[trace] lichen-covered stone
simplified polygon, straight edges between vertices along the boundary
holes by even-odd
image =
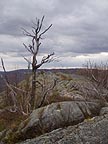
[[[51,144],[108,144],[108,115],[104,115],[106,116],[99,116],[92,119],[90,119],[79,124],[74,126],[70,126],[66,128],[62,128],[55,130],[51,132],[38,137],[33,139],[30,139],[20,143],[19,144]]]
[[[85,118],[92,117],[94,111],[98,113],[99,113],[100,109],[100,105],[98,103],[88,102],[68,101],[66,102],[60,102],[51,104],[45,107],[40,108],[33,111],[28,119],[28,121],[26,120],[27,121],[26,124],[22,123],[19,127],[18,133],[21,135],[22,135],[22,139],[25,139],[35,137],[40,135],[44,133],[52,131],[61,127],[65,127],[70,125],[74,125],[79,123],[83,121]]]
[[[103,107],[100,112],[100,115],[103,115],[108,114],[108,107]]]

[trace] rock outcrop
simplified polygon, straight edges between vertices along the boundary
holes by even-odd
[[[16,130],[9,130],[5,132],[5,136],[3,136],[3,139],[1,134],[2,141],[7,142],[10,140],[11,142],[11,144],[13,144],[19,141],[23,141],[30,138],[38,137],[48,132],[49,133],[48,140],[49,142],[51,136],[53,129],[55,135],[60,137],[59,139],[63,138],[66,133],[67,136],[68,132],[67,130],[68,129],[72,132],[73,131],[78,127],[76,126],[74,126],[82,122],[86,119],[89,119],[99,114],[102,107],[102,105],[98,102],[72,101],[64,101],[66,102],[61,102],[53,103],[47,106],[34,110],[28,118],[20,124]],[[57,135],[55,132],[59,132],[60,129],[60,133],[63,133],[63,136],[62,134],[58,134],[58,136]],[[67,126],[73,126],[75,127],[71,127],[73,129],[66,128],[65,127],[69,127]],[[39,138],[36,138],[36,142],[37,140]],[[61,128],[65,128],[64,130]],[[66,130],[67,132],[65,132]],[[53,135],[52,137],[54,137]]]
[[[60,128],[51,132],[38,137],[33,139],[30,139],[20,143],[18,144],[45,144],[43,143],[50,144],[108,144],[108,114],[103,116],[98,116],[94,118],[87,120],[79,124],[74,126],[70,126],[66,128]]]
[[[70,125],[74,125],[79,123],[83,121],[83,120],[94,116],[94,115],[98,115],[100,111],[101,107],[99,103],[91,102],[86,102],[70,101],[68,102],[64,102],[54,103],[45,107],[43,107],[39,109],[34,110],[28,119],[22,123],[21,124],[17,132],[21,137],[23,139],[25,139],[35,137],[40,135],[44,133],[52,131],[61,127],[65,127]]]

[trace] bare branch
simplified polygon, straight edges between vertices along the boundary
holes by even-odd
[[[6,74],[6,69],[5,68],[3,59],[1,58],[2,67],[4,71],[5,77],[6,80],[9,85],[9,83],[8,78]]]
[[[42,59],[41,63],[45,63],[50,62],[51,59],[49,58],[54,55],[54,51],[53,53],[46,56],[45,58],[45,55]]]
[[[6,86],[10,89],[12,98],[14,105],[15,110],[16,112],[17,103],[17,99],[16,98],[17,94],[10,85],[10,84],[7,77],[6,73],[6,69],[5,68],[3,59],[1,57],[1,61],[3,69],[5,74],[5,78],[3,78],[5,83],[6,83]]]
[[[40,64],[34,65],[34,70],[36,70],[42,66],[43,64],[48,63],[53,61],[53,59],[51,58],[49,58],[55,54],[53,52],[51,55],[50,53],[47,57],[43,57],[41,63]]]
[[[30,37],[34,37],[32,34],[25,29],[24,28],[20,28],[23,30],[23,34]]]
[[[39,105],[38,104],[38,108],[42,106],[45,100],[46,96],[50,90],[51,91],[53,88],[54,90],[54,86],[55,87],[57,83],[57,79],[54,79],[53,84],[51,84],[51,85],[44,93],[42,97],[42,99]]]
[[[28,60],[25,56],[24,58],[28,63],[29,65],[32,64],[30,60]]]
[[[39,33],[42,27],[43,21],[45,17],[44,15],[41,20],[40,27],[39,25],[38,33]]]
[[[27,50],[28,51],[32,54],[35,53],[31,50],[33,49],[28,48],[28,47],[24,42],[23,44],[24,46]]]
[[[52,24],[42,32],[39,36],[40,39],[41,37],[41,36],[47,32],[52,26]]]

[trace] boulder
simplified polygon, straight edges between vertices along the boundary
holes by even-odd
[[[19,135],[24,139],[35,137],[47,132],[49,132],[61,127],[65,127],[70,125],[74,125],[79,123],[83,121],[86,118],[92,117],[97,114],[98,114],[101,108],[100,104],[99,103],[87,102],[69,101],[65,102],[54,103],[49,105],[35,110],[31,113],[30,117],[20,125],[18,131],[17,130],[18,135]]]
[[[33,139],[29,139],[23,142],[22,142],[18,144],[45,144],[43,143],[50,144],[108,144],[108,114],[104,116],[98,116],[94,118],[90,119],[79,124],[74,126],[69,126],[66,128],[60,128],[49,133],[45,134]]]

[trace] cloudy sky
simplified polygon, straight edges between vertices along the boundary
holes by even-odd
[[[42,46],[41,44],[39,58],[40,60],[41,56],[54,51],[56,56],[59,60],[59,62],[54,62],[46,65],[47,68],[54,67],[81,67],[84,63],[90,59],[92,61],[99,62],[103,61],[103,62],[108,60],[108,0],[0,0],[0,55],[4,60],[7,70],[22,68],[27,68],[27,63],[22,57],[26,55],[30,60],[30,57],[27,52],[23,46],[23,43],[27,43],[31,40],[24,36],[21,27],[28,29],[26,30],[31,30],[32,23],[36,17],[41,18],[44,14],[45,16],[44,26],[47,26],[52,23],[53,27],[49,30],[42,41]],[[2,69],[0,66],[0,70]]]

